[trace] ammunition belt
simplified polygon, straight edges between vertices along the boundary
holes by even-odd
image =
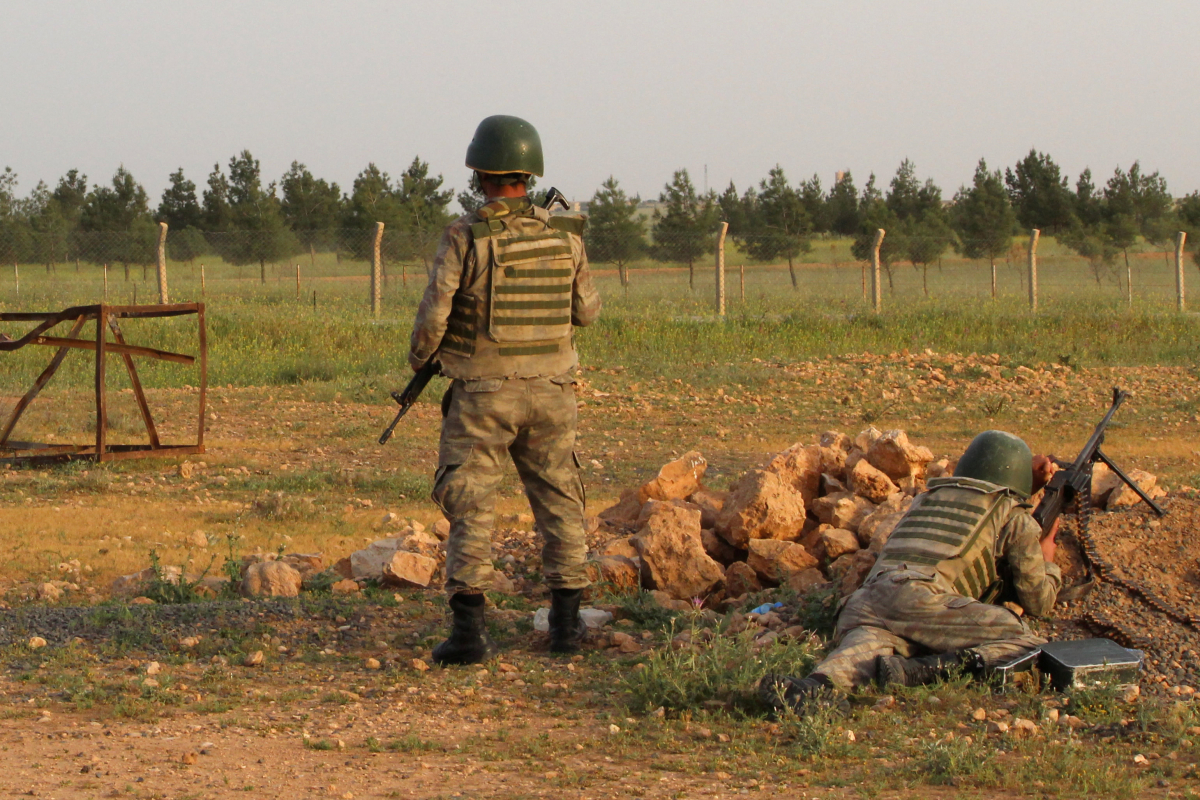
[[[1116,568],[1100,554],[1090,534],[1089,525],[1091,508],[1090,494],[1077,497],[1077,512],[1076,535],[1082,548],[1083,555],[1098,579],[1118,587],[1156,611],[1178,622],[1200,630],[1200,616],[1193,615],[1170,603],[1153,590],[1141,583],[1119,574]],[[1081,615],[1080,620],[1094,629],[1114,631],[1128,641],[1140,641],[1145,645],[1149,645],[1149,640],[1110,620],[1089,611]]]

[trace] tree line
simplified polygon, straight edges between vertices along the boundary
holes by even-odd
[[[715,247],[714,227],[720,220],[729,224],[728,233],[750,257],[765,261],[786,260],[796,286],[795,260],[811,249],[814,238],[828,236],[852,237],[854,257],[869,260],[877,228],[887,230],[879,256],[890,282],[893,265],[903,260],[924,271],[951,249],[971,259],[988,259],[995,274],[995,261],[1011,252],[1014,237],[1035,227],[1052,236],[1088,260],[1097,281],[1123,256],[1127,267],[1130,248],[1141,242],[1160,249],[1171,248],[1176,231],[1186,231],[1193,246],[1200,235],[1200,191],[1174,199],[1159,172],[1147,174],[1136,160],[1127,170],[1118,167],[1103,186],[1097,186],[1090,169],[1085,169],[1073,186],[1050,155],[1033,150],[1024,158],[1001,173],[980,158],[970,185],[962,185],[948,202],[932,179],[920,180],[912,160],[903,161],[884,191],[872,173],[860,192],[850,171],[841,174],[827,192],[817,175],[794,186],[779,165],[757,184],[740,193],[732,182],[723,192],[698,193],[686,169],[677,171],[658,197],[659,205],[648,219],[638,212],[641,198],[628,196],[612,176],[597,190],[589,205],[589,253],[594,260],[617,263],[624,281],[626,263],[640,257],[692,264]],[[1196,264],[1200,266],[1200,251],[1191,247]]]
[[[226,169],[216,163],[200,193],[181,168],[172,173],[158,205],[152,210],[146,191],[122,165],[107,184],[88,185],[87,176],[72,169],[52,188],[41,181],[25,198],[17,195],[17,175],[8,167],[0,175],[0,263],[27,262],[53,264],[82,259],[98,263],[146,264],[154,262],[158,222],[169,224],[168,258],[187,262],[213,252],[234,265],[267,264],[300,254],[336,250],[358,258],[368,257],[373,243],[367,232],[378,222],[385,222],[384,256],[392,260],[429,258],[444,225],[452,218],[447,209],[455,195],[442,187],[443,177],[429,175],[429,165],[418,157],[395,179],[372,163],[360,172],[347,193],[336,184],[317,177],[303,164],[295,161],[279,180],[264,184],[260,163],[247,150],[231,158]]]
[[[1098,186],[1089,168],[1072,184],[1050,155],[1035,150],[1001,173],[980,159],[972,180],[947,200],[932,179],[921,180],[912,161],[904,159],[885,190],[872,173],[860,191],[850,172],[841,173],[827,191],[818,175],[794,185],[778,165],[756,184],[740,192],[732,182],[723,192],[698,192],[686,169],[677,170],[658,196],[658,206],[647,219],[638,196],[629,196],[612,176],[597,189],[589,204],[588,247],[593,260],[617,264],[625,281],[627,263],[643,257],[691,265],[714,249],[716,223],[727,222],[730,235],[749,257],[764,261],[786,260],[796,284],[795,262],[822,236],[851,237],[855,258],[869,259],[876,228],[887,230],[879,255],[890,279],[892,266],[904,260],[924,270],[950,250],[993,263],[1010,252],[1014,237],[1036,226],[1089,260],[1097,280],[1137,243],[1168,249],[1176,230],[1186,230],[1193,245],[1200,236],[1200,191],[1174,199],[1159,172],[1146,173],[1136,161]],[[430,258],[442,229],[452,218],[449,206],[456,196],[419,156],[395,179],[371,162],[356,176],[348,193],[295,161],[279,180],[265,183],[258,160],[247,150],[212,169],[202,190],[180,170],[173,172],[156,208],[151,208],[146,190],[122,165],[107,184],[91,184],[79,170],[69,170],[52,188],[42,181],[24,198],[17,195],[17,176],[9,167],[0,172],[0,262],[59,263],[82,259],[99,263],[152,264],[159,221],[169,224],[168,257],[187,262],[211,252],[236,265],[275,262],[300,254],[334,250],[358,258],[368,257],[374,223],[385,222],[384,257],[392,261]],[[477,185],[457,194],[458,203],[468,213],[482,202]]]

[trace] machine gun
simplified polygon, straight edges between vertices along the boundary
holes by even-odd
[[[397,415],[377,440],[380,445],[387,444],[398,424],[415,403],[430,381],[440,370],[440,364],[431,358],[413,377],[402,392],[391,391],[391,396],[400,406]],[[564,195],[556,187],[550,187],[546,192],[542,207],[549,210],[557,203],[569,211],[570,206]]]
[[[1033,513],[1034,520],[1040,525],[1044,535],[1049,533],[1064,510],[1078,499],[1080,507],[1080,532],[1086,537],[1087,516],[1089,512],[1093,466],[1096,462],[1103,463],[1127,485],[1161,517],[1166,511],[1151,498],[1115,463],[1101,449],[1107,428],[1117,410],[1130,395],[1114,386],[1111,406],[1073,462],[1055,461],[1060,468],[1045,487],[1042,499]],[[1083,584],[1061,591],[1059,601],[1079,599],[1091,589],[1095,582],[1091,562],[1084,547],[1087,575]]]

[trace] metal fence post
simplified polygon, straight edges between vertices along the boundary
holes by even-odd
[[[1177,291],[1177,310],[1181,312],[1186,311],[1185,292],[1184,249],[1187,235],[1185,231],[1180,231],[1176,233],[1175,252],[1176,285]]]
[[[373,317],[378,318],[381,310],[381,243],[384,227],[384,222],[376,222],[373,240],[372,255],[372,268],[370,285],[371,297],[371,312]]]
[[[726,235],[729,227],[727,222],[720,222],[718,227],[715,270],[716,284],[716,311],[719,316],[725,316],[726,310],[725,275],[725,245]]]
[[[1030,310],[1036,313],[1038,306],[1038,284],[1037,261],[1037,246],[1040,235],[1040,230],[1035,228],[1030,230],[1030,237],[1028,251],[1028,277]]]
[[[168,303],[168,292],[167,279],[165,246],[168,228],[167,222],[159,222],[159,233],[157,249],[157,270],[159,294],[159,303],[164,305]]]
[[[881,313],[881,294],[880,271],[881,267],[880,258],[880,251],[882,243],[886,233],[885,229],[877,229],[873,242],[871,259],[872,263],[872,287],[873,309],[875,313]]]

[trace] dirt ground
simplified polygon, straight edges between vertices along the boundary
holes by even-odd
[[[1051,695],[1013,696],[960,687],[898,695],[894,707],[868,692],[845,721],[830,724],[819,747],[800,746],[810,734],[718,704],[689,711],[632,714],[626,677],[671,648],[667,633],[634,613],[617,623],[642,643],[634,654],[593,647],[576,661],[548,657],[529,620],[542,598],[531,587],[492,614],[505,653],[485,669],[422,669],[444,623],[444,606],[435,592],[381,592],[287,608],[225,600],[183,611],[107,603],[112,578],[147,567],[152,550],[161,563],[220,575],[224,558],[254,551],[322,552],[329,562],[380,536],[385,511],[432,525],[438,515],[426,498],[436,461],[437,396],[418,406],[386,448],[373,443],[393,409],[319,387],[211,389],[206,454],[180,464],[150,461],[9,470],[0,475],[0,587],[9,610],[0,622],[0,748],[17,759],[0,776],[0,791],[44,797],[481,797],[929,796],[933,797],[1025,795],[1005,774],[1047,774],[1038,795],[1181,796],[1196,789],[1190,694],[1173,690],[1198,684],[1194,625],[1168,618],[1110,584],[1045,623],[1066,636],[1092,633],[1078,623],[1082,609],[1103,610],[1142,632],[1155,647],[1143,685],[1151,701],[1105,700],[1077,731],[1043,721],[1062,700]],[[1195,615],[1197,506],[1186,486],[1198,484],[1197,378],[1186,368],[1019,368],[982,357],[904,353],[757,366],[740,384],[633,379],[620,368],[585,372],[580,387],[580,451],[593,514],[672,456],[694,448],[707,455],[715,488],[795,441],[814,441],[821,430],[902,427],[937,454],[956,454],[976,431],[997,426],[1025,434],[1037,450],[1071,456],[1099,417],[1114,382],[1136,391],[1105,448],[1123,465],[1155,471],[1171,491],[1168,517],[1159,523],[1140,509],[1094,518],[1094,541],[1122,570]],[[500,492],[504,536],[495,556],[514,555],[509,571],[517,579],[536,575],[536,550],[515,476]],[[182,440],[196,404],[194,391],[151,392],[166,439]],[[1024,743],[996,737],[972,712],[1007,713],[1038,719],[1043,733]],[[87,435],[62,423],[61,409],[85,408],[85,396],[61,395],[57,411],[31,412],[30,424],[63,439]],[[37,587],[55,579],[65,584],[62,600],[45,603]],[[979,777],[962,765],[988,762],[992,777]],[[262,650],[262,666],[242,666],[245,655]],[[31,635],[50,640],[45,649],[29,649]]]

